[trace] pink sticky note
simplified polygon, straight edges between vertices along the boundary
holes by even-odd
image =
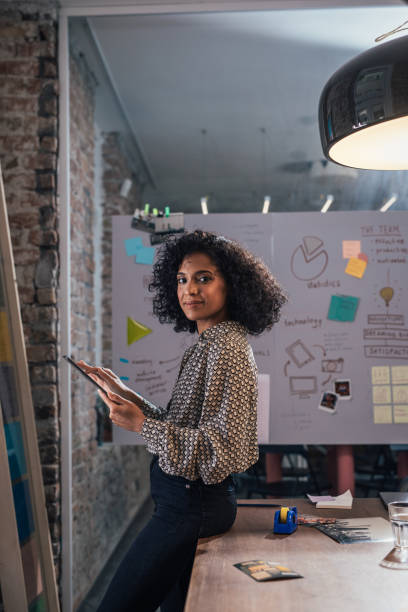
[[[358,259],[360,259],[366,262],[367,264],[368,260],[368,256],[364,253],[360,253],[357,255]]]
[[[361,251],[361,240],[342,240],[342,253],[343,259],[349,259],[352,257],[356,257]]]

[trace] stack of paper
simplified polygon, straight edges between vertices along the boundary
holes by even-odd
[[[316,508],[328,508],[347,509],[351,509],[353,500],[350,490],[348,490],[340,495],[336,497],[330,496],[315,496],[307,495],[307,496],[311,502],[316,503]]]

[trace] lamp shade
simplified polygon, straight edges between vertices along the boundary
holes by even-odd
[[[344,65],[329,79],[322,92],[319,104],[319,123],[321,140],[324,154],[330,160],[342,165],[356,168],[382,170],[395,170],[408,169],[408,35],[367,50]]]

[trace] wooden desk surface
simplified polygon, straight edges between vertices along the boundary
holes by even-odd
[[[200,540],[198,546],[192,574],[185,612],[261,612],[266,611],[289,612],[408,612],[408,571],[383,568],[378,564],[392,547],[392,542],[374,543],[339,544],[318,530],[300,525],[296,532],[287,536],[273,534],[273,521],[276,508],[243,507],[238,509],[237,519],[232,529],[224,535]],[[379,516],[388,517],[380,499],[354,499],[352,510],[318,510],[306,500],[270,500],[270,504],[296,505],[300,513],[341,518]],[[262,559],[275,561],[304,575],[302,579],[275,581],[258,583],[236,568],[232,564],[253,559]],[[250,500],[265,502],[269,500]]]

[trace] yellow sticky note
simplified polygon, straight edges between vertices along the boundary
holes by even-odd
[[[351,257],[349,260],[344,272],[358,278],[362,278],[365,272],[367,266],[367,262],[363,260],[356,257]]]
[[[0,362],[12,362],[12,351],[10,339],[8,323],[7,314],[5,311],[0,311]]]
[[[372,384],[390,384],[390,377],[389,366],[374,366],[371,368],[372,380]]]
[[[372,388],[373,404],[386,404],[391,403],[391,387],[387,385],[374,385]]]
[[[373,416],[375,424],[385,424],[392,423],[392,405],[374,405],[373,410]]]
[[[397,423],[408,423],[408,405],[397,405],[399,406],[394,406],[394,422]]]
[[[357,258],[361,250],[361,241],[357,240],[342,240],[342,253],[343,259]]]
[[[407,383],[408,385],[408,366],[393,366],[391,367],[392,375],[392,380],[393,384],[402,384]]]
[[[392,389],[393,399],[393,403],[398,404],[408,404],[408,385],[394,385]]]

